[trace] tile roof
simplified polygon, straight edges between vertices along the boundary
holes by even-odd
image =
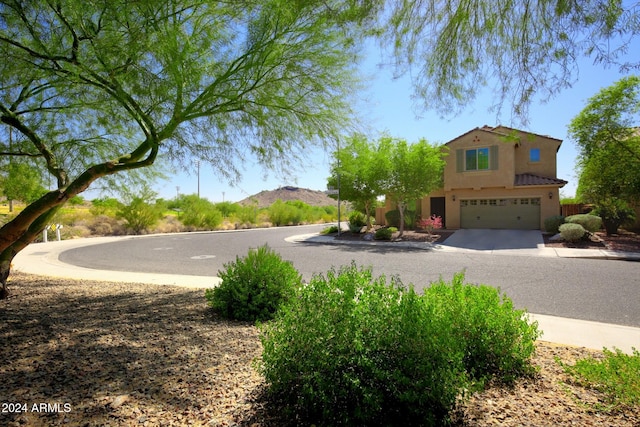
[[[521,186],[544,185],[558,185],[561,187],[568,183],[568,181],[556,178],[551,178],[529,173],[525,173],[523,174],[516,174],[515,179],[514,186]]]

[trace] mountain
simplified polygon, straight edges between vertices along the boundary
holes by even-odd
[[[283,201],[298,200],[312,206],[319,206],[336,205],[337,201],[328,196],[325,192],[289,186],[285,186],[274,190],[268,191],[263,191],[237,202],[242,205],[248,205],[257,202],[259,208],[267,207],[279,199]]]

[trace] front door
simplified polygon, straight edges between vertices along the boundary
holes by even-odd
[[[442,218],[442,224],[443,228],[446,228],[445,209],[445,197],[431,197],[430,199],[431,211],[430,216],[434,215],[438,216]]]

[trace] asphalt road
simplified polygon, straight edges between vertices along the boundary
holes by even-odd
[[[376,275],[397,276],[406,284],[412,283],[418,290],[441,277],[448,281],[456,272],[464,271],[468,282],[486,284],[498,287],[512,299],[515,306],[535,313],[640,327],[640,263],[626,261],[457,253],[373,246],[329,245],[309,243],[288,243],[285,238],[293,235],[317,232],[325,226],[305,226],[228,232],[195,233],[153,236],[73,249],[63,252],[59,258],[62,262],[83,267],[105,270],[149,272],[206,276],[215,276],[227,263],[245,255],[249,248],[267,244],[285,259],[290,260],[307,281],[316,273],[324,273],[329,269],[354,262],[362,266],[371,266]]]

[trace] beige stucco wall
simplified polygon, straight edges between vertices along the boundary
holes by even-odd
[[[449,148],[449,155],[445,158],[446,164],[444,172],[444,189],[447,191],[458,188],[472,188],[479,189],[485,187],[512,187],[514,182],[515,167],[514,162],[514,143],[501,140],[496,134],[480,129],[476,129],[447,144]],[[457,150],[489,147],[498,146],[498,170],[467,171],[457,172]]]
[[[548,177],[556,177],[557,171],[557,152],[561,143],[560,140],[530,134],[528,135],[521,135],[520,142],[515,148],[515,174],[530,173]],[[531,148],[536,148],[540,149],[540,162],[530,162],[529,156]]]

